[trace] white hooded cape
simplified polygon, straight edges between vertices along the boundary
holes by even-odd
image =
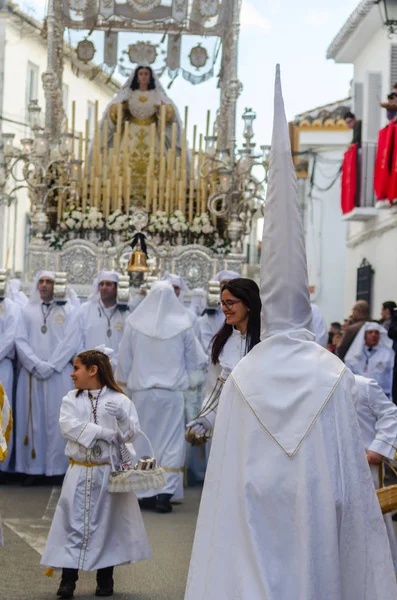
[[[311,316],[303,233],[300,218],[295,174],[292,160],[278,71],[276,77],[275,111],[269,186],[265,210],[261,281],[263,341],[238,363],[225,385],[220,400],[192,555],[185,600],[397,600],[397,591],[387,536],[361,439],[352,398],[354,378],[339,360],[315,343],[310,332]]]

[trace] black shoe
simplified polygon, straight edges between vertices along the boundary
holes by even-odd
[[[42,477],[37,475],[29,475],[22,481],[22,486],[27,487],[31,487],[37,485],[39,485],[42,481]]]
[[[156,508],[156,503],[157,501],[156,496],[152,496],[154,497],[141,498],[137,500],[141,509],[145,510],[155,510]]]
[[[64,599],[71,598],[73,597],[76,586],[75,582],[69,581],[61,581],[60,587],[59,588],[57,592],[57,596],[59,596]]]
[[[96,589],[95,596],[103,597],[107,597],[112,596],[114,591],[113,588],[113,580],[111,580],[106,584],[98,584]]]
[[[166,513],[172,512],[173,509],[170,501],[173,495],[169,494],[159,494],[157,497],[156,508],[156,512],[165,514]]]

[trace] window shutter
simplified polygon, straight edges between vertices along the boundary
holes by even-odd
[[[397,45],[391,45],[390,52],[391,52],[390,57],[390,88],[387,92],[391,92],[392,88],[395,83],[397,83]]]
[[[377,72],[368,73],[368,90],[367,94],[368,102],[367,127],[367,142],[377,142],[379,130],[381,126],[381,107],[379,106],[382,96],[382,80],[381,73]]]
[[[363,87],[364,89],[363,83],[356,83],[355,81],[354,86],[354,107],[353,111],[357,119],[362,119],[363,117],[363,104],[364,98],[363,96],[364,92]]]

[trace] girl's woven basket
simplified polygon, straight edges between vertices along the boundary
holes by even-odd
[[[386,487],[384,485],[384,465],[388,466],[393,472],[397,477],[397,471],[387,462],[382,462],[379,467],[379,480],[380,488],[376,491],[380,505],[382,513],[386,514],[397,510],[397,483]]]
[[[124,470],[116,470],[113,462],[112,453],[111,453],[111,468],[112,470],[109,479],[108,491],[112,493],[121,493],[133,491],[138,491],[150,489],[160,489],[166,486],[166,481],[164,475],[164,471],[161,467],[145,470],[132,469]],[[140,432],[147,442],[150,449],[151,456],[155,455],[149,438],[142,432]]]

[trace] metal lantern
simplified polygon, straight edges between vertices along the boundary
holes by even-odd
[[[40,120],[41,108],[38,104],[38,100],[31,100],[29,103],[28,107],[29,121],[30,126],[33,131],[39,129],[40,127]]]
[[[397,0],[379,0],[375,3],[379,4],[383,18],[384,26],[388,29],[390,36],[397,32]]]
[[[254,135],[253,127],[253,123],[256,118],[256,113],[250,108],[246,108],[242,116],[242,118],[244,122],[244,129],[243,134],[244,138],[247,140],[248,144]]]
[[[2,136],[2,141],[4,154],[5,156],[9,156],[13,154],[14,150],[13,141],[15,137],[15,134],[11,133],[3,133]]]

